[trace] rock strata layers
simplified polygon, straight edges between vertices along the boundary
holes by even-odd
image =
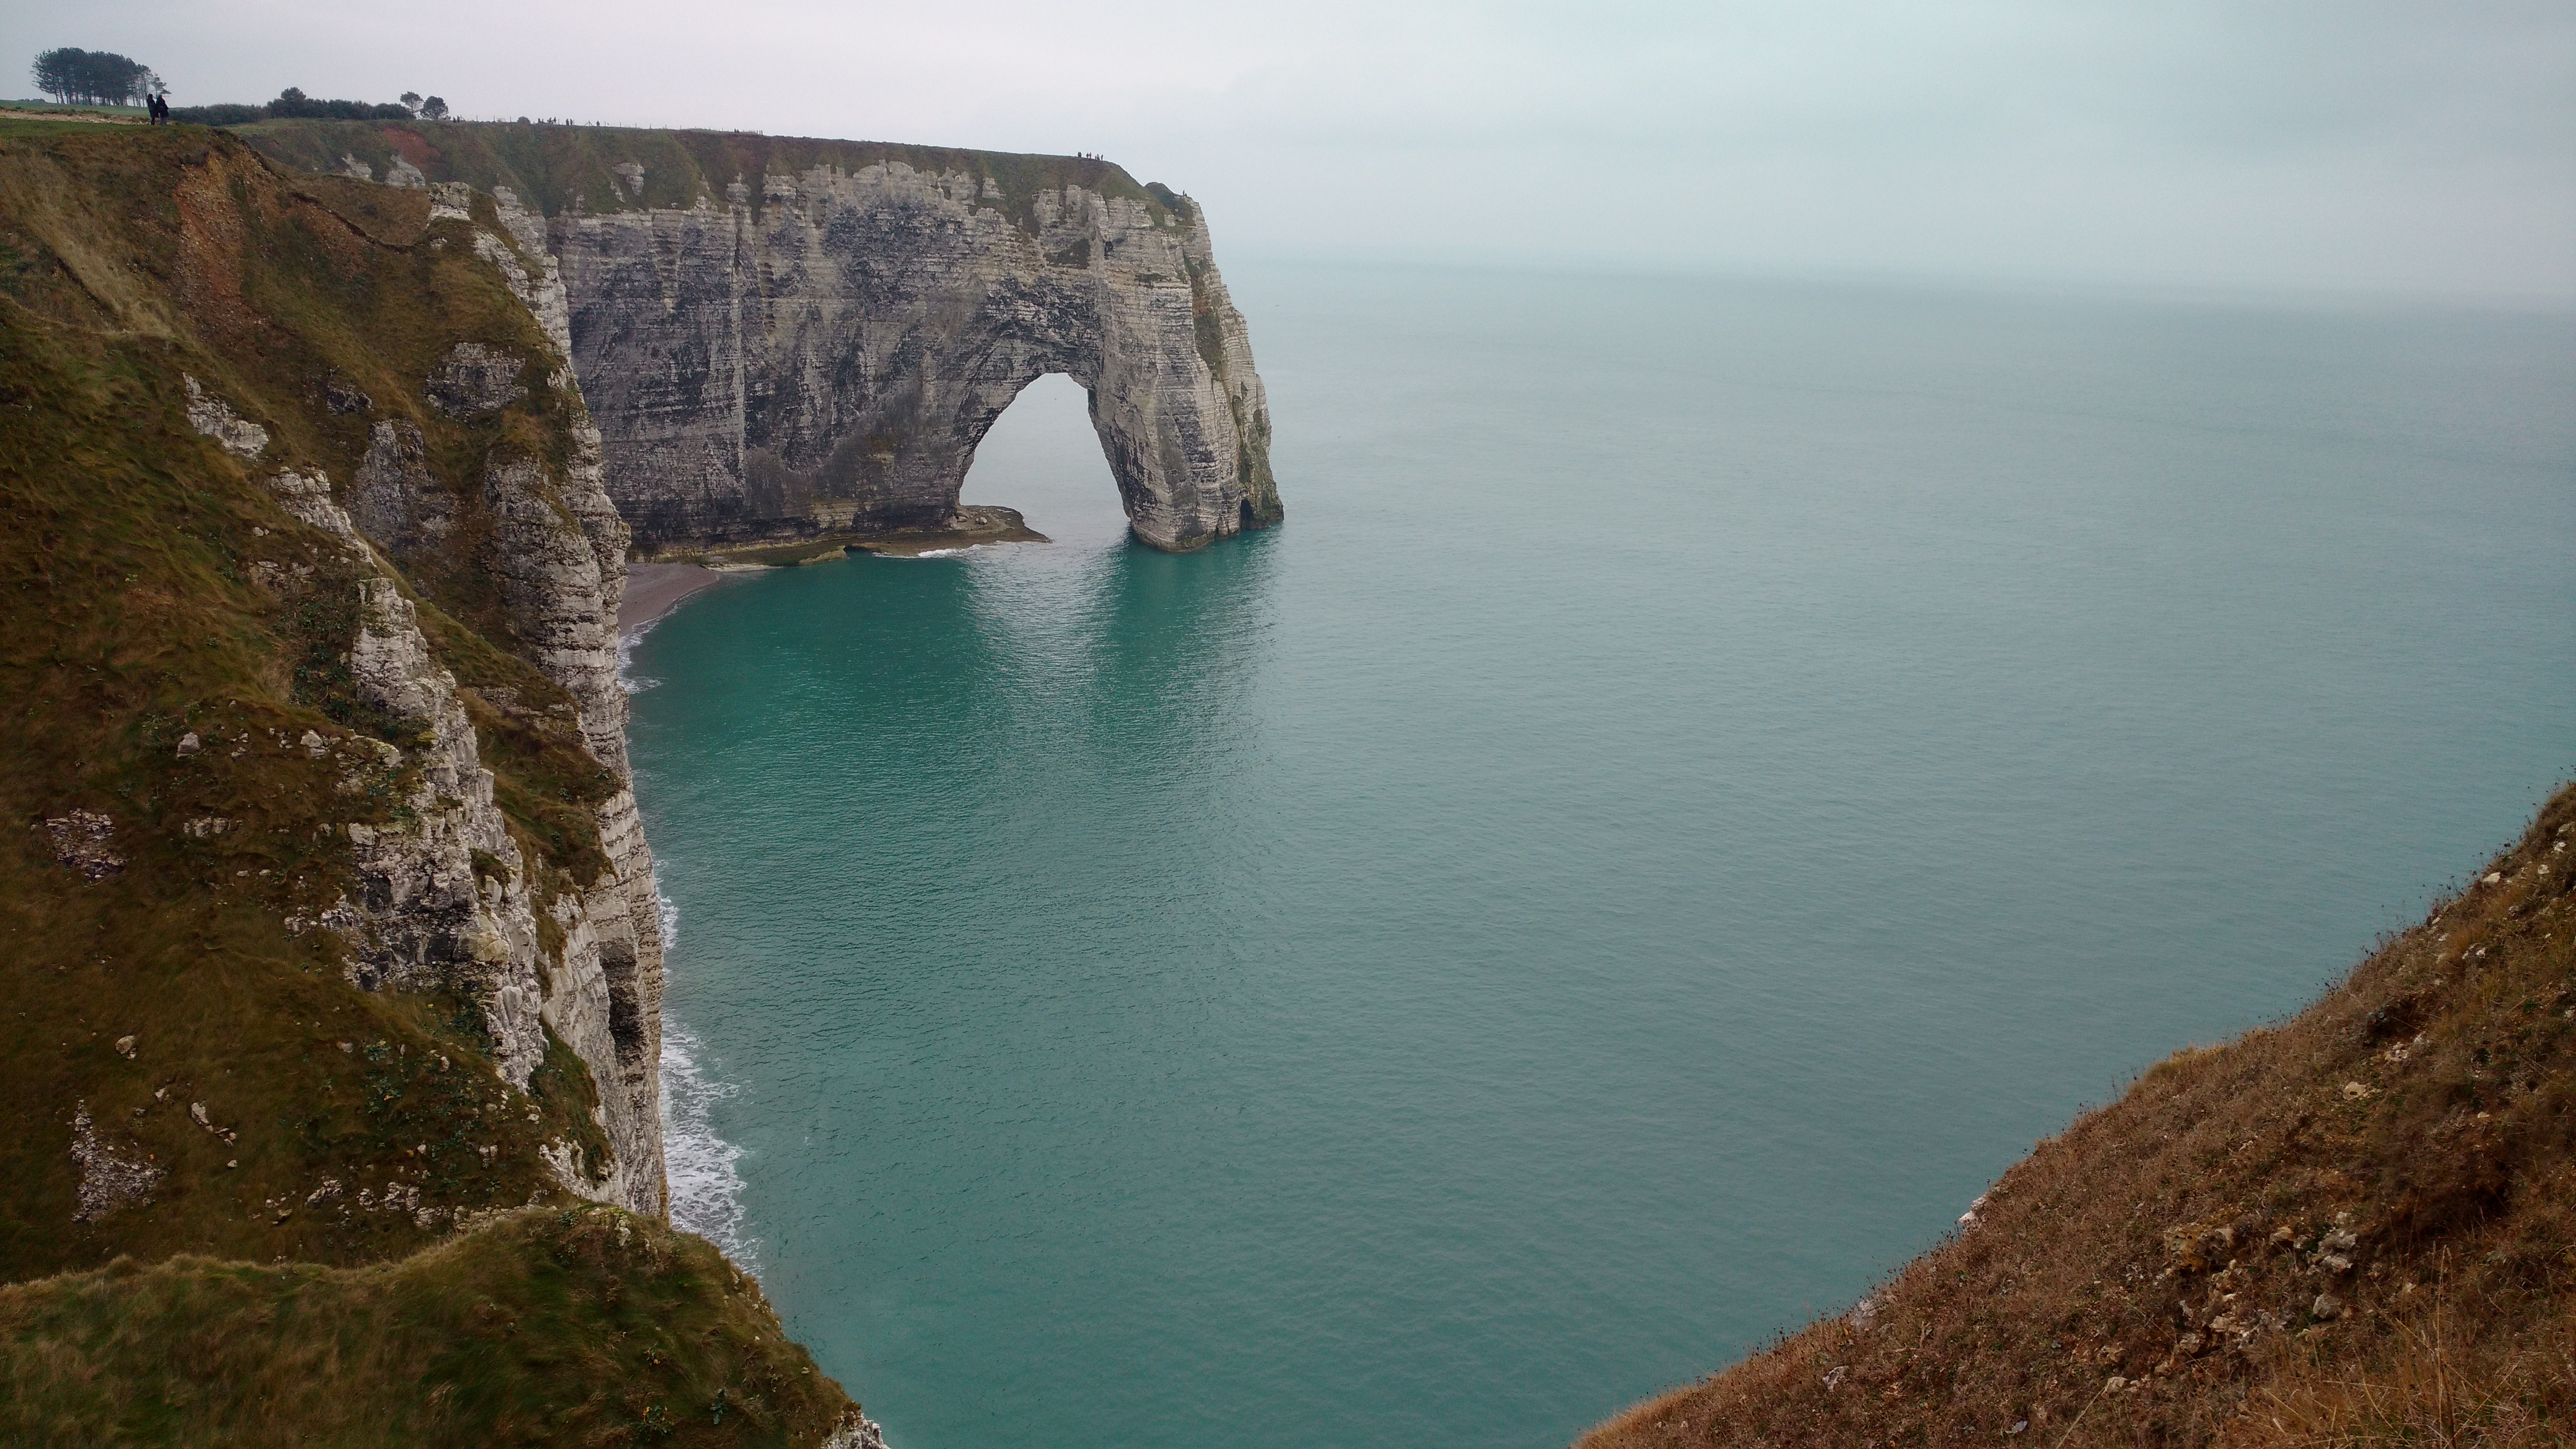
[[[610,494],[647,553],[951,524],[974,451],[992,422],[1030,380],[1063,372],[1091,392],[1091,416],[1137,538],[1183,550],[1281,519],[1269,458],[1270,418],[1244,324],[1217,269],[1205,215],[1194,201],[1099,160],[703,133],[493,124],[377,126],[307,123],[260,128],[254,143],[283,163],[429,189],[444,215],[464,212],[446,193],[468,183],[499,196],[515,248],[491,247],[504,272],[527,265],[532,300],[559,269],[562,330],[604,447]],[[478,385],[471,358],[459,358],[446,394],[469,405]]]
[[[1047,373],[1065,373],[1091,392],[1091,415],[1136,535],[1157,547],[1186,549],[1276,520],[1280,511],[1267,460],[1270,419],[1243,322],[1218,275],[1203,214],[1188,200],[1117,197],[1071,184],[1036,193],[1025,223],[1002,210],[999,184],[962,170],[928,174],[896,160],[847,171],[831,163],[734,187],[691,208],[557,216],[552,238],[568,297],[574,362],[607,444],[612,492],[645,547],[949,523],[977,444],[1022,386]]]

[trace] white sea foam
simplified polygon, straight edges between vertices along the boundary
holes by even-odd
[[[628,695],[640,693],[661,683],[659,679],[639,678],[633,675],[631,670],[633,651],[641,640],[660,620],[656,619],[647,621],[629,630],[620,631],[617,646],[617,684]],[[669,918],[669,907],[665,902],[665,915]]]
[[[746,1236],[742,1195],[745,1184],[736,1167],[743,1150],[719,1136],[713,1124],[714,1105],[737,1094],[739,1087],[708,1075],[698,1060],[700,1041],[666,1011],[663,1026],[660,1105],[672,1223],[713,1241],[733,1262],[747,1270],[756,1270],[758,1241]],[[656,885],[666,953],[676,939],[678,919],[676,906]]]
[[[976,543],[952,547],[928,549],[913,553],[889,553],[878,556],[889,559],[934,559],[960,557],[982,550],[1003,548],[1010,546],[1002,543]]]

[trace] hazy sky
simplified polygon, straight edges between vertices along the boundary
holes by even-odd
[[[1205,201],[1223,254],[1587,261],[1738,270],[1851,271],[2576,299],[2576,1],[1952,0],[1938,5],[1825,0],[1772,4],[1174,3],[1170,0],[993,0],[975,5],[645,0],[613,4],[450,0],[432,10],[300,0],[240,0],[185,8],[162,0],[0,0],[0,50],[21,58],[62,43],[124,52],[160,70],[182,102],[265,99],[290,84],[317,95],[388,99],[409,88],[445,96],[460,114],[719,127],[1039,151],[1097,151]]]

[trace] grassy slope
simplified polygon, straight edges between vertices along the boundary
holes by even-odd
[[[818,1443],[849,1409],[800,1348],[782,1338],[759,1289],[703,1241],[609,1208],[521,1211],[468,1236],[393,1263],[352,1269],[178,1259],[147,1267],[122,1258],[104,1269],[0,1288],[0,1440],[33,1448],[154,1442],[243,1445],[781,1445]]]
[[[1818,1322],[1702,1384],[1644,1404],[1592,1433],[1582,1449],[1677,1445],[2056,1444],[2561,1444],[2576,1441],[2576,957],[2569,883],[2576,874],[2576,789],[2568,790],[2467,892],[2379,950],[2342,986],[2287,1024],[2158,1064],[2117,1103],[2086,1116],[2005,1175],[1970,1228],[1908,1266],[1873,1296],[1874,1313]]]
[[[482,558],[481,467],[491,454],[560,455],[564,421],[546,388],[501,417],[459,425],[422,404],[420,382],[458,338],[490,340],[540,358],[542,338],[451,222],[429,227],[422,197],[323,178],[284,176],[221,132],[0,120],[0,745],[0,1069],[13,1111],[0,1118],[0,1280],[178,1255],[350,1265],[394,1258],[440,1241],[442,1218],[362,1206],[361,1193],[400,1189],[453,1218],[559,1195],[536,1150],[556,1137],[599,1147],[587,1074],[559,1044],[525,1098],[498,1081],[476,1014],[458,999],[359,992],[345,982],[329,935],[286,928],[354,883],[346,842],[324,826],[396,818],[409,783],[376,775],[355,795],[340,788],[353,735],[402,736],[351,692],[341,657],[356,621],[332,544],[281,511],[262,480],[285,465],[321,469],[345,488],[375,418],[417,423],[460,520],[448,547],[403,563],[435,645],[462,682],[513,828],[546,890],[602,863],[585,803],[610,785],[555,706],[569,702],[515,654]],[[85,1108],[109,1146],[162,1174],[148,1200],[77,1222],[74,1116]],[[95,883],[56,862],[41,821],[75,807],[109,814],[125,869]],[[273,433],[255,474],[196,434],[185,418],[184,372]],[[330,388],[366,392],[373,407],[345,416],[325,404]],[[343,757],[313,761],[299,745],[309,730]],[[209,837],[182,828],[212,816],[235,824]],[[173,748],[191,730],[207,747],[185,760]],[[842,1401],[819,1377],[816,1403]]]
[[[745,182],[757,208],[764,174],[786,176],[822,164],[850,171],[895,162],[925,172],[990,178],[1001,191],[1000,207],[1034,231],[1033,196],[1072,183],[1103,195],[1137,200],[1166,215],[1189,204],[1159,184],[1140,186],[1121,167],[1096,159],[725,132],[510,123],[264,121],[237,128],[243,139],[282,165],[313,172],[337,172],[343,156],[354,155],[383,175],[399,153],[432,181],[461,180],[483,189],[507,185],[549,215],[572,208],[601,213],[648,207],[688,208],[703,199],[722,206],[730,183]],[[633,193],[610,168],[630,162],[644,167],[642,193]]]
[[[338,790],[342,761],[307,759],[301,736],[401,735],[349,691],[340,655],[354,629],[353,580],[331,546],[278,510],[266,487],[187,425],[182,372],[235,400],[277,436],[261,466],[318,465],[345,484],[364,445],[364,417],[335,417],[316,396],[330,376],[402,409],[453,335],[505,337],[531,324],[459,248],[399,250],[371,243],[233,143],[202,132],[20,125],[0,132],[0,346],[11,360],[0,429],[0,688],[0,800],[13,827],[0,832],[0,978],[8,982],[0,1065],[22,1110],[0,1121],[0,1271],[13,1277],[134,1253],[203,1252],[350,1261],[419,1246],[430,1231],[401,1216],[270,1212],[269,1201],[302,1201],[325,1175],[356,1187],[409,1179],[435,1207],[515,1205],[550,1186],[533,1148],[548,1136],[587,1136],[588,1082],[553,1073],[531,1124],[487,1071],[436,1067],[482,1057],[480,1029],[460,1002],[368,995],[344,985],[329,938],[284,930],[352,886],[347,844],[324,825],[393,819],[406,786],[380,778],[356,798]],[[79,1104],[168,1173],[152,1200],[89,1225],[70,1222],[78,1172],[65,1148]],[[127,869],[95,884],[56,864],[38,821],[78,806],[111,815]],[[540,693],[552,687],[505,652],[487,647],[449,657]],[[443,426],[451,464],[463,469],[475,442],[422,408],[422,427]],[[190,837],[183,823],[214,816],[236,824],[218,837]],[[450,600],[470,617],[497,607],[467,589]],[[200,1100],[231,1143],[188,1120]],[[190,730],[209,746],[183,761],[173,747]],[[562,787],[517,779],[516,791],[561,797]],[[531,843],[560,820],[520,821]]]

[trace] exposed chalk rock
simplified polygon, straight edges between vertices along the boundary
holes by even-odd
[[[431,197],[430,221],[451,220],[470,221],[474,188],[461,182],[436,182],[427,184]]]
[[[346,832],[363,889],[318,920],[350,943],[352,981],[366,989],[457,989],[479,1003],[500,1077],[525,1090],[554,1030],[592,1069],[609,1160],[550,1155],[569,1189],[645,1213],[661,1213],[666,1193],[658,1115],[661,946],[650,859],[630,790],[621,789],[598,812],[600,836],[613,865],[602,878],[545,904],[505,821],[453,676],[437,664],[410,600],[368,534],[396,555],[440,541],[453,523],[454,503],[430,472],[417,428],[392,420],[375,425],[344,509],[320,470],[283,469],[267,481],[287,513],[334,538],[366,575],[358,585],[360,625],[347,656],[354,685],[424,742],[410,756],[385,741],[363,741],[342,785],[361,790],[369,770],[408,779],[405,819],[392,827],[352,823]],[[604,491],[598,435],[583,420],[569,369],[557,356],[549,384],[566,391],[575,421],[573,453],[557,477],[538,461],[496,453],[486,466],[483,504],[495,527],[487,559],[526,657],[575,697],[584,745],[623,779],[626,698],[615,682],[614,618],[623,587],[627,531]],[[525,359],[485,343],[456,346],[424,392],[444,412],[477,417],[523,400]],[[478,227],[475,252],[499,271],[561,352],[564,308],[550,259],[520,251],[512,238]],[[248,427],[191,383],[192,421],[220,442]],[[472,195],[442,182],[433,195],[454,216],[468,215]],[[537,926],[542,912],[561,930],[562,945],[550,955]]]
[[[192,426],[226,451],[244,459],[256,458],[266,447],[270,436],[265,428],[241,418],[224,401],[207,393],[193,376],[182,376],[188,400],[187,415]]]
[[[879,1426],[873,1421],[866,1419],[855,1407],[845,1411],[832,1431],[822,1443],[821,1449],[886,1449],[886,1442]]]
[[[522,399],[526,394],[519,381],[523,360],[503,350],[483,343],[468,341],[457,343],[444,360],[441,372],[427,381],[424,390],[429,401],[447,415],[462,419],[496,412]]]
[[[1061,371],[1091,391],[1093,421],[1137,537],[1162,548],[1188,548],[1278,520],[1281,511],[1268,463],[1269,413],[1243,322],[1218,275],[1203,214],[1185,197],[1147,200],[1069,185],[1039,191],[1026,219],[1006,214],[990,179],[887,162],[849,171],[830,165],[762,177],[758,202],[746,182],[731,183],[723,206],[557,215],[552,236],[571,310],[572,358],[605,443],[610,491],[644,548],[950,523],[973,453],[993,421],[1030,380]]]
[[[43,823],[58,863],[73,869],[93,883],[104,880],[122,871],[127,861],[113,849],[114,824],[111,818],[99,812],[76,808],[59,817],[46,818]]]
[[[487,567],[498,580],[525,655],[576,700],[585,746],[622,781],[630,775],[625,734],[630,702],[617,681],[617,615],[624,593],[630,530],[607,489],[607,461],[600,433],[591,423],[570,365],[569,311],[557,262],[544,248],[545,220],[504,187],[494,196],[501,234],[477,229],[476,253],[494,265],[535,318],[559,355],[548,383],[571,403],[572,451],[556,477],[521,462],[497,462],[485,470],[485,506],[497,527]],[[658,1191],[662,1159],[659,1113],[663,950],[650,851],[630,786],[603,802],[594,816],[612,871],[584,888],[578,922],[565,921],[567,959],[547,999],[547,1022],[591,1065],[602,1096],[604,1128],[622,1164],[649,1164]]]
[[[424,435],[409,421],[384,421],[372,425],[368,448],[354,475],[347,508],[353,520],[366,535],[400,559],[444,542],[453,526],[453,502],[428,471]]]
[[[76,1222],[93,1222],[124,1205],[145,1200],[165,1174],[136,1148],[122,1152],[112,1149],[98,1131],[84,1101],[75,1107],[71,1155],[81,1171],[73,1217]]]

